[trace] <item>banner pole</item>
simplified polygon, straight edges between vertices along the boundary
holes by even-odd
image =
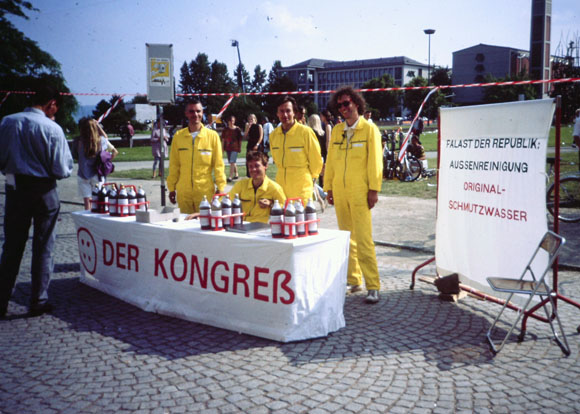
[[[166,206],[166,198],[165,196],[166,190],[164,173],[165,153],[165,124],[163,116],[163,109],[158,103],[156,106],[157,117],[159,125],[160,130],[161,152],[161,157],[159,169],[160,184],[161,192],[161,206],[164,207]]]

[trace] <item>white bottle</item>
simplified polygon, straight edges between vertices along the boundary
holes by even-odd
[[[218,196],[214,196],[213,200],[211,204],[211,226],[212,230],[222,230],[223,228],[222,210],[221,203]]]
[[[136,214],[136,209],[137,195],[133,187],[129,187],[128,192],[129,216],[135,216]]]
[[[109,193],[109,214],[112,216],[118,216],[117,207],[117,195],[118,197],[117,189],[115,184],[113,184],[111,189]]]
[[[232,206],[232,202],[229,196],[230,195],[225,195],[222,200],[221,204],[223,220],[223,226],[226,227],[230,227],[231,222]]]
[[[242,204],[238,194],[236,194],[234,199],[232,202],[232,214],[240,214],[242,213]],[[241,216],[235,216],[234,219],[234,225],[242,224],[244,218],[240,215]]]
[[[278,200],[275,200],[270,212],[270,220],[272,236],[274,238],[282,238],[284,235],[282,230],[283,216],[283,211],[280,205]]]
[[[128,215],[129,214],[128,203],[128,196],[127,191],[123,185],[121,184],[117,199],[117,214],[123,217]]]
[[[296,200],[294,203],[295,208],[296,212],[296,223],[304,222],[305,220],[305,212],[304,207],[301,201],[302,200]],[[303,237],[307,235],[306,234],[305,224],[297,224],[296,229],[296,233],[299,237]]]
[[[137,209],[139,210],[137,211],[145,211],[147,210],[147,206],[146,201],[147,201],[146,197],[146,193],[142,186],[139,186],[139,188],[137,192],[137,202],[139,205]]]
[[[209,230],[211,229],[211,225],[210,221],[211,211],[210,213],[211,207],[209,201],[208,201],[206,196],[204,195],[203,199],[200,204],[199,208],[200,214],[200,221],[201,229],[204,230]]]
[[[296,211],[293,203],[289,202],[285,210],[284,215],[284,236],[287,238],[292,238],[296,236],[296,226],[291,224],[296,223]]]

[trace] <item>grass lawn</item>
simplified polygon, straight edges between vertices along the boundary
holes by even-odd
[[[404,196],[423,198],[435,198],[437,193],[436,177],[431,177],[427,179],[421,179],[415,182],[401,182],[398,180],[384,180],[382,187],[381,194],[385,195]],[[119,155],[114,162],[133,161],[152,161],[151,147],[135,147],[133,148],[119,148]],[[140,179],[147,180],[151,179],[151,168],[139,169],[115,172],[110,176],[115,178],[134,179]],[[578,155],[575,151],[568,153],[562,153],[562,161],[561,168],[562,174],[578,171]],[[436,151],[437,143],[437,133],[424,133],[421,138],[426,151]],[[561,134],[562,145],[568,146],[571,142],[572,138],[572,127],[562,127]],[[275,165],[268,165],[267,174],[271,179],[275,178],[277,169]],[[553,147],[555,139],[555,129],[551,127],[549,142],[549,147]],[[245,177],[246,173],[246,166],[239,166],[239,177]],[[429,168],[436,168],[436,159],[428,159]],[[245,144],[242,144],[242,151],[238,156],[239,159],[245,159]],[[226,176],[229,172],[229,165],[226,165]]]

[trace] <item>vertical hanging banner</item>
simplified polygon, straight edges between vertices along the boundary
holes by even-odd
[[[175,98],[173,71],[173,50],[171,44],[146,44],[147,52],[146,62],[147,70],[147,94],[149,103],[154,104],[174,104]]]
[[[493,276],[504,277],[519,277],[547,228],[545,167],[548,138],[555,107],[553,99],[441,109],[441,145],[436,232],[436,258],[439,275],[458,273],[462,282],[482,291],[492,293],[485,278]]]

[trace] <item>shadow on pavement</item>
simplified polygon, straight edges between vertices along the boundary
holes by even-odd
[[[493,363],[493,357],[485,342],[485,333],[489,325],[488,319],[469,310],[439,300],[436,291],[432,294],[404,289],[381,292],[381,301],[376,305],[364,304],[365,293],[347,296],[345,306],[346,327],[325,337],[289,343],[282,343],[143,311],[131,305],[84,285],[76,277],[52,280],[50,288],[50,297],[55,307],[52,316],[66,322],[67,328],[100,336],[98,340],[108,344],[123,352],[137,355],[156,356],[171,360],[198,355],[245,350],[259,353],[261,348],[278,348],[292,366],[371,358],[379,355],[397,359],[408,358],[410,370],[413,365],[413,355],[418,352],[429,360],[434,361],[440,370],[451,370],[460,365],[477,365]],[[30,283],[19,283],[11,300],[26,306]],[[10,319],[19,319],[26,315],[15,315]]]

